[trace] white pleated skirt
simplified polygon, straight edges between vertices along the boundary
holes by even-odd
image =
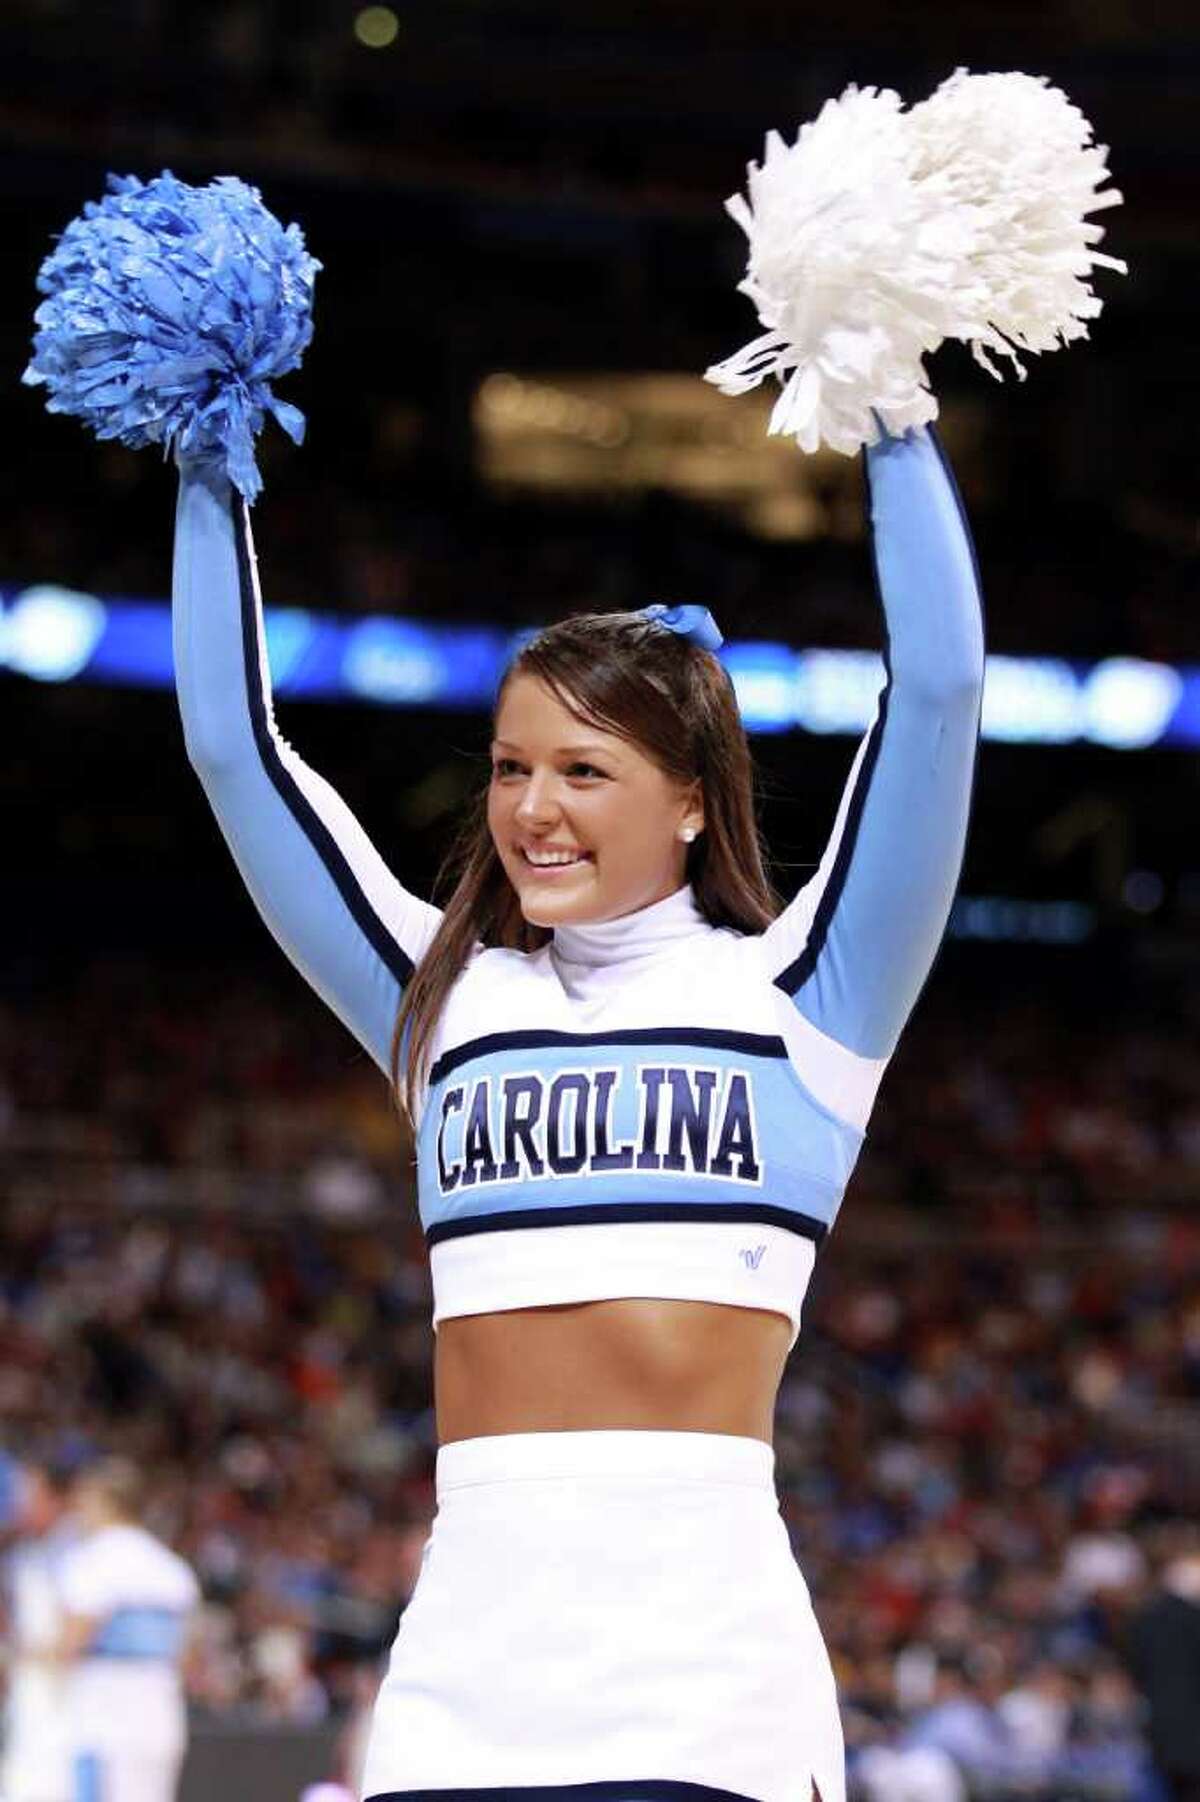
[[[372,1718],[361,1791],[367,1802],[491,1801],[486,1791],[540,1802],[810,1802],[814,1783],[823,1802],[846,1802],[843,1744],[832,1668],[778,1507],[772,1447],[755,1438],[684,1431],[604,1430],[497,1435],[452,1442],[436,1454],[436,1513],[416,1587],[402,1618]]]

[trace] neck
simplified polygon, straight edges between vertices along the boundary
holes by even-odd
[[[564,924],[554,928],[551,955],[556,966],[595,966],[621,963],[658,954],[679,942],[713,930],[700,911],[691,885],[686,883],[669,896],[616,918],[601,921]]]

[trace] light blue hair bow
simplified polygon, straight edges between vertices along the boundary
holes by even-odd
[[[723,643],[723,636],[707,607],[691,604],[668,606],[663,603],[654,603],[640,610],[641,616],[697,643],[715,653]]]

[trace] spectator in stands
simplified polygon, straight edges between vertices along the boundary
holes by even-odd
[[[9,1650],[3,1752],[0,1758],[0,1797],[5,1802],[72,1802],[75,1792],[69,1755],[62,1668],[55,1656],[64,1618],[60,1584],[61,1566],[76,1538],[68,1514],[69,1472],[54,1460],[29,1459],[20,1466],[16,1481],[18,1500],[13,1513],[14,1539],[6,1551],[1,1572],[4,1639]]]
[[[74,1507],[81,1538],[62,1564],[59,1585],[65,1618],[58,1650],[69,1665],[65,1704],[75,1768],[76,1796],[101,1797],[107,1802],[173,1802],[186,1742],[186,1723],[179,1671],[189,1616],[199,1596],[197,1583],[188,1565],[137,1523],[143,1490],[139,1474],[127,1460],[111,1457],[84,1471],[75,1488]]]
[[[1148,1704],[1147,1738],[1171,1802],[1200,1802],[1200,1546],[1199,1542],[1170,1559],[1163,1570],[1158,1588],[1135,1614],[1129,1626],[1128,1649],[1131,1666]]]

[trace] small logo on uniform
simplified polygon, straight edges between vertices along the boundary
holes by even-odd
[[[747,1268],[757,1269],[766,1249],[765,1245],[761,1244],[753,1248],[743,1248],[739,1254],[746,1263]]]

